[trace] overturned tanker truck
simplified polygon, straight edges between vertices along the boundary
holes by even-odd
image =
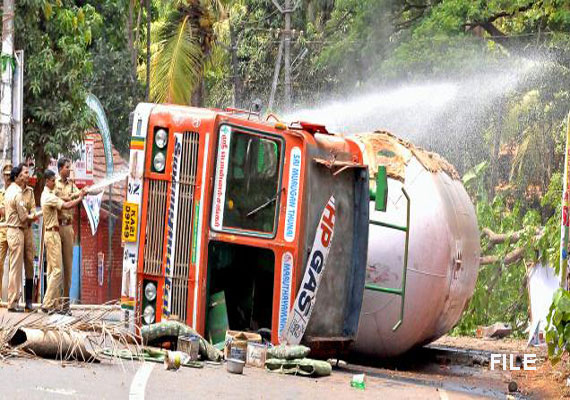
[[[124,244],[122,298],[125,321],[132,329],[170,318],[179,318],[214,343],[222,340],[226,329],[264,332],[272,342],[304,343],[323,355],[349,350],[376,356],[393,356],[442,336],[456,324],[474,289],[479,259],[479,236],[474,209],[453,167],[435,154],[426,152],[383,132],[344,136],[329,133],[324,126],[302,122],[286,124],[271,116],[264,120],[250,111],[234,109],[219,110],[143,103],[133,113],[127,197],[123,210],[122,237]]]

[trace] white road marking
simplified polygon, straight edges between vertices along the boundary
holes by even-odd
[[[133,378],[130,388],[129,395],[129,400],[144,400],[145,396],[145,390],[147,382],[155,365],[154,363],[148,362],[144,362],[138,370]]]
[[[444,389],[440,388],[439,391],[439,395],[441,400],[447,400],[449,399],[447,393]]]
[[[70,396],[77,394],[76,390],[64,389],[52,388],[46,387],[38,386],[37,385],[36,390],[55,394]]]

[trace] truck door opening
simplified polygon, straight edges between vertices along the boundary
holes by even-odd
[[[208,247],[208,268],[207,313],[209,314],[217,301],[212,301],[212,296],[216,295],[217,300],[221,297],[220,292],[224,292],[229,329],[245,331],[256,331],[262,328],[271,329],[273,302],[273,291],[275,256],[271,250],[255,247],[228,243],[217,241],[211,241]],[[212,324],[206,323],[206,338],[212,338]],[[212,320],[207,314],[206,321]]]

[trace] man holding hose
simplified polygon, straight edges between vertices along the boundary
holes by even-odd
[[[83,195],[83,191],[79,191],[79,196],[72,200],[66,202],[56,195],[56,180],[55,173],[50,170],[45,170],[45,177],[46,181],[44,190],[41,197],[41,204],[44,221],[45,233],[44,241],[46,249],[47,259],[48,281],[46,293],[44,297],[42,308],[43,311],[49,313],[56,311],[66,314],[70,313],[68,299],[69,291],[63,292],[65,288],[65,277],[62,272],[62,251],[61,228],[59,224],[58,214],[63,210],[69,210],[81,202]],[[61,298],[62,291],[64,299],[63,304],[58,304],[58,299]],[[69,272],[71,275],[71,267]]]

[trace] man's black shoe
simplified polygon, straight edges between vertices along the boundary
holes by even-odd
[[[25,312],[23,311],[25,310],[20,307],[11,307],[13,308],[8,308],[8,312],[13,312],[20,313]]]

